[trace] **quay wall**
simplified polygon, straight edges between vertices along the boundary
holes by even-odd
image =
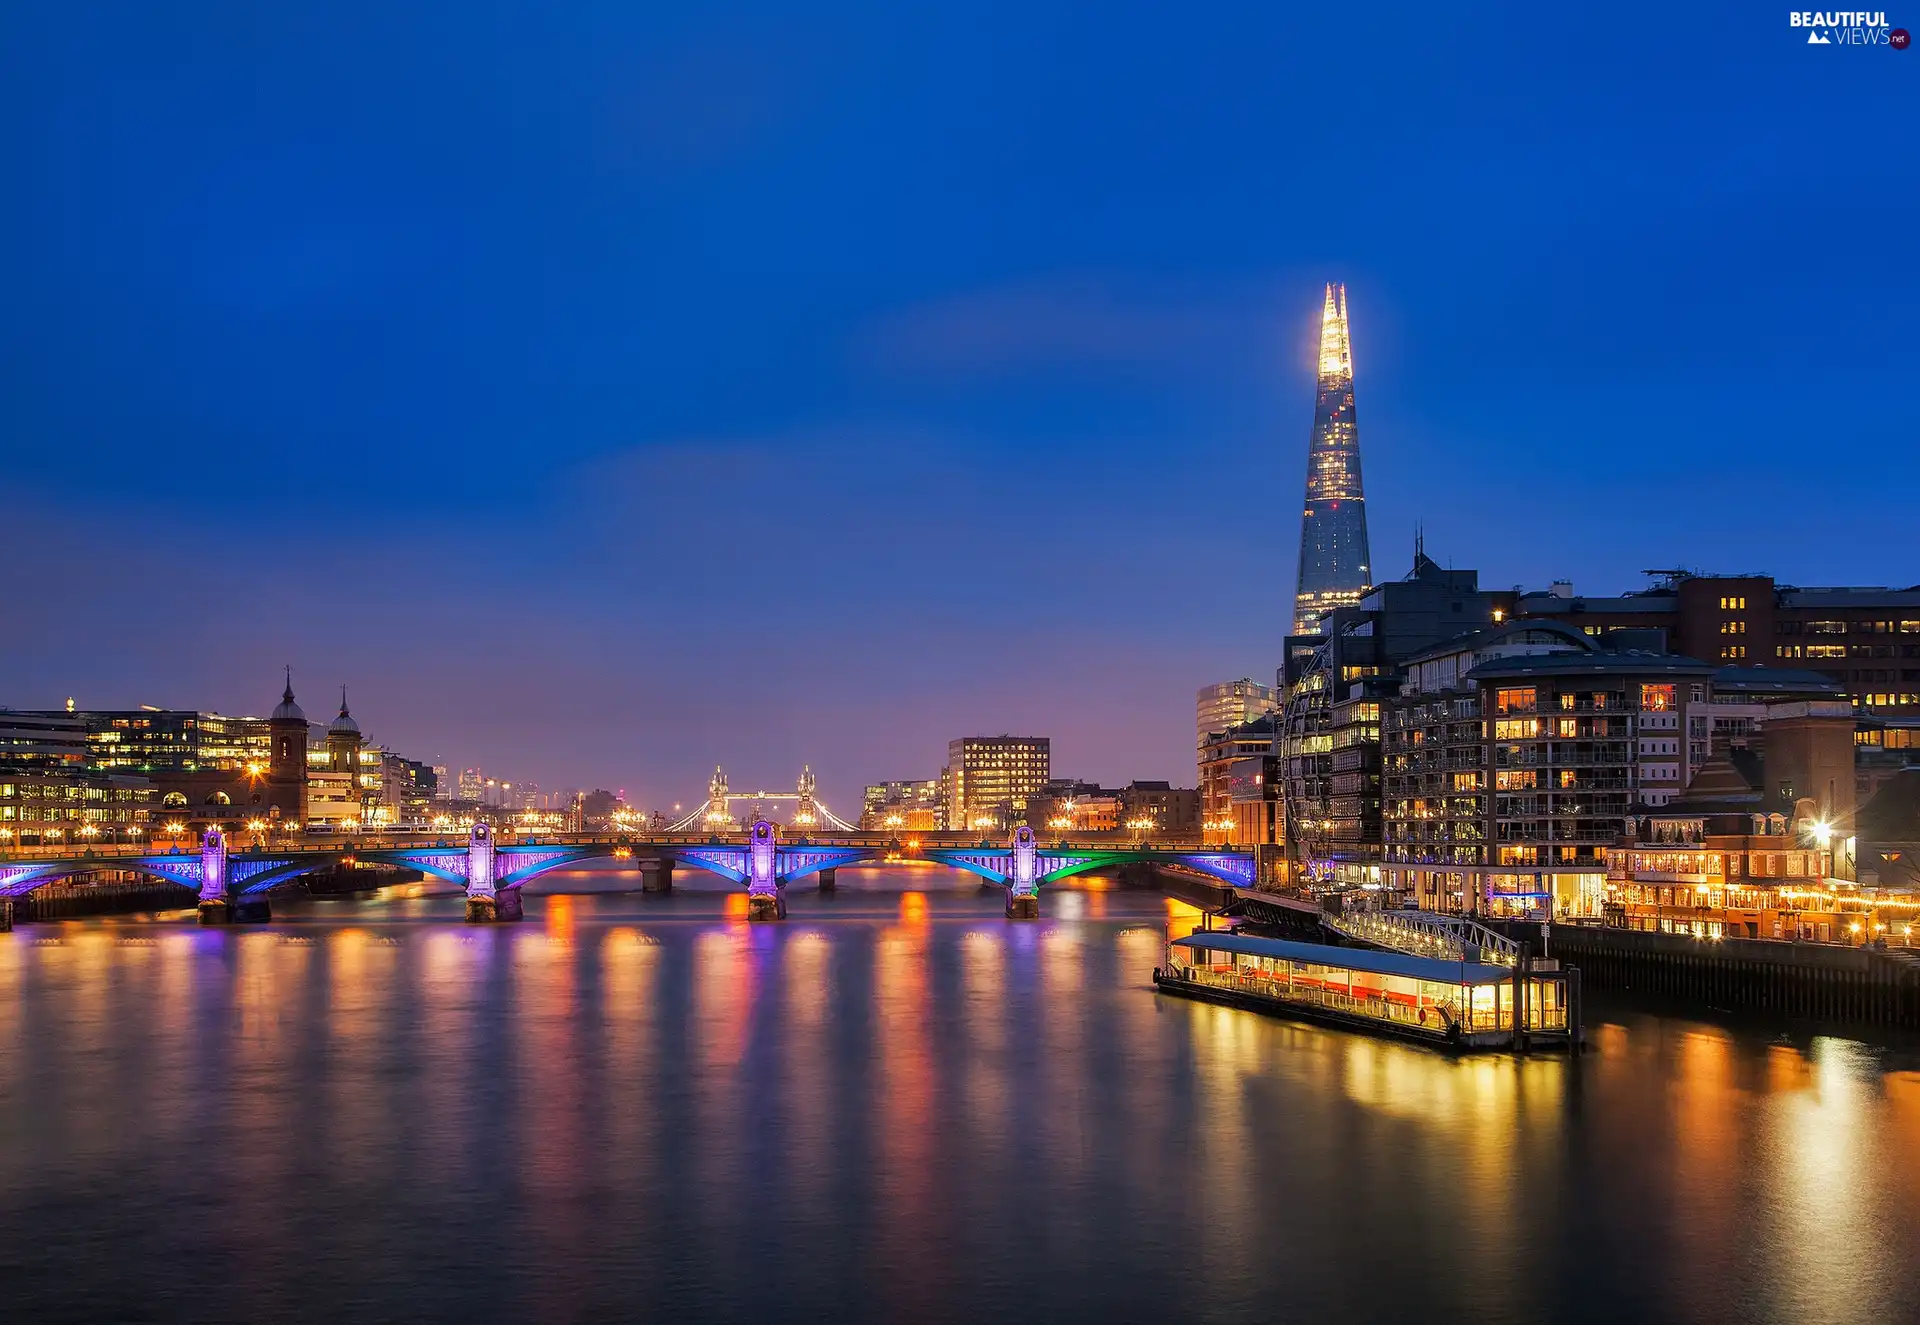
[[[1580,968],[1589,987],[1651,994],[1699,1003],[1718,1010],[1817,1019],[1855,1024],[1920,1029],[1920,959],[1906,952],[1846,946],[1749,939],[1706,940],[1685,936],[1584,925],[1554,924],[1546,935],[1536,923],[1510,922],[1501,926],[1510,937],[1531,943],[1535,951]]]

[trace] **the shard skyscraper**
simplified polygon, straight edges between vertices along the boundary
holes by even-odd
[[[1350,336],[1344,284],[1327,284],[1321,338],[1316,409],[1309,445],[1294,624],[1296,635],[1318,634],[1320,620],[1334,608],[1357,603],[1372,587],[1356,415]]]

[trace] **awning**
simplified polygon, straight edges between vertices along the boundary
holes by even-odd
[[[1376,974],[1393,975],[1451,985],[1492,985],[1513,979],[1513,968],[1485,963],[1451,961],[1376,950],[1264,938],[1224,932],[1195,932],[1171,945],[1217,953],[1257,956]]]

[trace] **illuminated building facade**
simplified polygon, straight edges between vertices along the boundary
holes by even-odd
[[[154,785],[145,778],[81,769],[32,769],[14,772],[0,771],[0,852],[12,845],[54,845],[64,843],[142,842],[149,836],[156,797]]]
[[[1401,694],[1386,705],[1383,788],[1386,886],[1423,909],[1503,916],[1560,915],[1598,917],[1609,846],[1621,839],[1635,805],[1672,796],[1675,718],[1710,701],[1714,667],[1674,655],[1605,652],[1576,632],[1550,623],[1525,622],[1479,633],[1411,660]]]
[[[1202,841],[1211,844],[1281,843],[1279,762],[1273,752],[1275,721],[1270,713],[1245,724],[1209,734],[1199,752],[1198,800]]]
[[[1289,819],[1281,834],[1292,855],[1309,868],[1316,884],[1340,886],[1380,887],[1383,856],[1381,729],[1383,704],[1401,690],[1403,666],[1420,652],[1501,620],[1508,595],[1479,589],[1477,571],[1441,568],[1416,542],[1413,568],[1405,578],[1377,585],[1357,605],[1335,608],[1320,621],[1321,635],[1288,637],[1280,682],[1287,701],[1275,753],[1281,755],[1283,807]]]
[[[1028,798],[1051,778],[1049,737],[1005,736],[956,738],[949,743],[947,769],[948,790],[947,827],[982,832],[1003,831],[1026,820]]]
[[[144,707],[128,711],[54,711],[18,716],[77,721],[85,731],[86,763],[95,769],[138,774],[191,773],[215,770],[235,772],[252,765],[265,766],[269,758],[268,720],[254,717],[231,717],[213,712]]]
[[[863,831],[936,831],[945,828],[946,810],[940,779],[900,780],[868,785],[864,788],[860,826]]]
[[[1809,670],[1842,687],[1862,719],[1920,721],[1920,588],[1848,587],[1800,588],[1779,584],[1770,576],[1716,576],[1674,570],[1655,572],[1651,588],[1613,597],[1576,597],[1571,583],[1561,582],[1550,591],[1520,595],[1513,603],[1514,615],[1562,621],[1598,638],[1624,631],[1665,631],[1665,649],[1722,665],[1783,667]]]
[[[1350,333],[1344,285],[1327,284],[1323,312],[1315,416],[1309,444],[1298,570],[1294,634],[1314,635],[1329,610],[1358,603],[1372,586],[1356,415]]]
[[[1608,920],[1621,927],[1705,938],[1742,937],[1853,943],[1880,941],[1911,943],[1916,906],[1909,891],[1887,896],[1854,880],[1855,824],[1847,766],[1851,756],[1852,708],[1842,697],[1770,705],[1764,722],[1747,736],[1722,744],[1678,800],[1634,816],[1608,855],[1605,908]]]
[[[79,714],[70,712],[18,712],[0,708],[0,770],[21,771],[45,771],[78,770],[86,767],[89,755],[86,730]]]
[[[1275,688],[1244,678],[1238,680],[1206,686],[1199,689],[1196,699],[1196,747],[1204,746],[1209,735],[1244,725],[1274,711],[1278,703]]]

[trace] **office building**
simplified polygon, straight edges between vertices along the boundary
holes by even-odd
[[[1210,734],[1225,731],[1232,727],[1242,726],[1274,711],[1277,705],[1276,689],[1247,678],[1200,687],[1196,701],[1196,745],[1203,745]]]
[[[1522,594],[1513,601],[1514,616],[1557,620],[1601,639],[1622,632],[1663,632],[1665,642],[1651,646],[1723,665],[1769,666],[1812,671],[1843,688],[1860,718],[1920,727],[1920,585],[1902,589],[1878,587],[1797,588],[1763,575],[1720,576],[1672,570],[1656,572],[1649,589],[1612,597],[1577,597],[1570,583],[1560,582],[1547,592]]]
[[[920,780],[898,780],[865,786],[863,794],[860,827],[865,831],[893,831],[916,832],[937,831],[945,826],[945,809],[939,778]]]
[[[0,708],[0,771],[43,772],[78,771],[88,765],[88,749],[85,724],[78,713],[45,711],[23,712]]]
[[[956,738],[949,743],[947,769],[948,782],[947,827],[972,831],[1004,831],[1014,825],[1025,823],[1028,797],[1051,778],[1049,737],[1005,736]]]

